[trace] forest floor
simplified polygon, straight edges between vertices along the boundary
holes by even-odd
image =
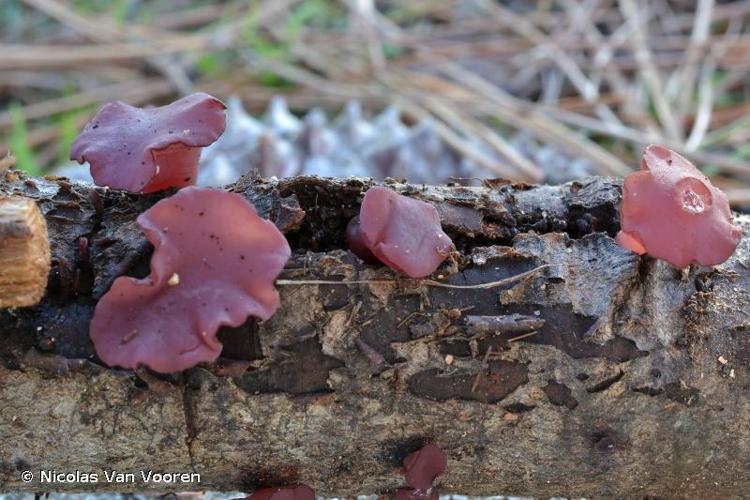
[[[750,206],[750,81],[747,77],[750,66],[750,1],[660,0],[646,3],[633,0],[547,0],[538,2],[478,0],[266,0],[255,2],[243,0],[4,0],[0,6],[0,157],[12,151],[19,168],[39,176],[68,161],[69,147],[80,128],[102,102],[119,99],[135,105],[158,104],[200,89],[220,97],[239,96],[248,110],[258,115],[274,95],[284,95],[293,111],[302,115],[314,106],[336,113],[351,99],[359,100],[372,115],[395,103],[405,123],[433,119],[438,134],[455,151],[499,177],[520,181],[539,181],[528,172],[558,152],[587,162],[593,175],[622,175],[637,167],[643,145],[660,142],[688,156],[728,194],[735,208]],[[529,147],[518,147],[519,133]]]

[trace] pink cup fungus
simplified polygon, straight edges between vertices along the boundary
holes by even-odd
[[[395,496],[395,500],[439,500],[439,494],[437,490],[433,489],[429,492],[425,490],[405,488],[397,489]]]
[[[311,488],[305,485],[297,485],[299,486],[287,487],[265,488],[255,491],[249,496],[245,497],[245,500],[315,500],[315,493]]]
[[[741,229],[732,224],[732,215],[726,195],[717,188],[690,162],[680,155],[662,146],[652,145],[646,148],[641,164],[641,170],[625,178],[621,211],[621,230],[616,237],[618,244],[639,254],[647,254],[666,261],[679,268],[684,268],[693,263],[706,266],[719,264],[727,260],[733,253],[741,238]]]
[[[216,189],[188,187],[157,203],[138,217],[137,222],[154,247],[150,276],[143,279],[119,277],[97,305],[90,327],[90,335],[98,355],[107,365],[135,368],[142,363],[161,373],[180,371],[202,362],[212,362],[219,356],[222,346],[216,337],[217,329],[223,325],[238,327],[251,315],[264,320],[268,320],[279,306],[279,295],[274,286],[274,281],[290,257],[291,251],[286,239],[272,223],[258,216],[254,207],[240,195]]]
[[[196,183],[201,148],[215,142],[225,129],[224,103],[206,93],[195,93],[162,107],[139,109],[119,101],[105,104],[84,128],[71,146],[71,158],[81,163],[89,162],[92,176],[97,185],[134,192],[154,192],[170,188],[178,188]]]
[[[364,262],[368,264],[377,264],[381,262],[378,259],[366,245],[363,239],[359,216],[355,216],[349,222],[346,229],[346,240],[350,250]]]
[[[347,238],[350,249],[365,262],[373,262],[373,257],[395,270],[403,272],[413,278],[422,278],[434,272],[454,248],[452,241],[442,230],[439,214],[435,208],[428,203],[401,195],[386,187],[373,187],[366,192],[361,207],[358,222],[353,221],[347,229]]]
[[[442,449],[433,444],[427,444],[420,449],[409,454],[403,461],[403,466],[407,484],[412,488],[419,490],[426,490],[430,488],[437,477],[443,474],[447,467],[447,455]]]

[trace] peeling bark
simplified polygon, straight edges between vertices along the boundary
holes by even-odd
[[[359,179],[331,180],[296,178],[272,182],[246,178],[233,186],[284,232],[296,253],[280,278],[304,283],[281,285],[282,306],[270,321],[222,330],[223,356],[218,362],[169,376],[110,369],[98,364],[86,332],[94,305],[117,275],[146,276],[151,249],[134,223],[137,215],[160,199],[90,188],[58,179],[27,179],[10,172],[0,184],[0,194],[20,194],[36,200],[48,224],[53,260],[47,296],[36,308],[0,310],[0,490],[247,490],[280,484],[307,483],[323,495],[386,494],[405,484],[399,467],[403,458],[429,440],[448,452],[448,469],[440,479],[440,491],[479,495],[495,494],[630,497],[742,497],[750,484],[750,355],[749,248],[744,240],[731,260],[714,268],[692,268],[684,272],[619,248],[611,239],[618,227],[619,181],[597,178],[561,186],[489,185],[482,188],[413,186],[391,182],[389,187],[434,204],[459,252],[431,278],[456,285],[486,284],[546,265],[532,276],[498,288],[450,289],[398,277],[386,268],[362,265],[344,246],[344,230],[371,182]],[[102,470],[201,473],[201,484],[109,484],[103,481]],[[99,472],[100,483],[39,484],[38,470]],[[308,283],[312,281],[374,281],[347,285]],[[36,472],[32,483],[19,480],[23,470]],[[750,229],[750,217],[737,216],[737,224]]]

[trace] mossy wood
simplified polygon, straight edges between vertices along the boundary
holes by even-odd
[[[220,332],[225,348],[219,362],[170,376],[106,368],[96,361],[87,329],[96,302],[118,275],[147,276],[151,249],[135,223],[136,216],[160,198],[90,188],[60,179],[30,179],[10,171],[0,183],[0,194],[25,196],[36,201],[48,224],[53,261],[47,293],[38,307],[0,311],[0,491],[250,490],[269,485],[305,483],[327,496],[388,492],[404,484],[399,463],[425,442],[435,442],[449,454],[448,470],[440,481],[440,491],[477,495],[508,494],[544,496],[729,498],[745,495],[750,485],[750,261],[747,239],[724,265],[682,271],[617,247],[612,238],[618,228],[619,181],[595,178],[559,186],[509,185],[494,181],[478,188],[420,186],[387,182],[394,190],[434,203],[459,252],[432,279],[462,285],[489,283],[546,265],[531,276],[498,288],[454,289],[401,278],[384,267],[363,266],[344,246],[344,231],[370,181],[352,179],[294,178],[271,182],[246,178],[233,186],[286,234],[295,253],[281,277],[281,307],[271,320]],[[103,470],[199,473],[201,484],[111,484],[103,480]],[[99,483],[39,484],[39,470],[98,473]],[[314,284],[318,281],[373,280],[377,283]],[[23,484],[20,473],[34,471],[34,481]],[[737,224],[749,229],[750,218],[738,215]]]

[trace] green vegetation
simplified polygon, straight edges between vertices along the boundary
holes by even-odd
[[[16,158],[16,166],[19,170],[23,170],[32,175],[38,175],[42,172],[36,161],[35,156],[27,140],[27,131],[26,122],[21,105],[16,102],[11,102],[9,109],[12,126],[9,141],[10,151]]]
[[[688,137],[697,116],[706,116],[703,105],[707,82],[711,85],[713,110],[707,130],[694,133],[697,163],[707,175],[722,174],[740,186],[746,184],[745,175],[734,175],[750,158],[750,146],[743,146],[750,120],[733,109],[748,109],[747,67],[740,56],[742,45],[728,22],[718,20],[711,25],[709,44],[720,43],[726,47],[693,65],[685,52],[690,46],[695,5],[674,6],[681,22],[663,23],[658,12],[646,22],[646,51],[666,88],[650,85],[646,69],[636,56],[632,40],[617,43],[604,74],[596,57],[631,18],[613,2],[590,8],[586,2],[478,2],[472,8],[454,0],[376,0],[372,34],[349,23],[358,16],[357,2],[337,0],[294,0],[282,5],[272,0],[54,0],[93,22],[108,21],[124,27],[135,25],[164,36],[166,71],[149,56],[108,60],[100,55],[93,61],[73,60],[69,66],[56,65],[40,56],[40,67],[11,61],[0,90],[0,111],[10,110],[0,128],[0,155],[12,147],[20,167],[33,172],[63,161],[84,117],[96,106],[75,110],[57,99],[68,96],[92,103],[89,93],[97,87],[131,81],[168,84],[165,91],[145,89],[144,98],[131,98],[138,104],[165,102],[189,79],[196,89],[244,95],[307,94],[297,102],[317,103],[315,92],[325,93],[324,105],[338,106],[357,96],[375,111],[388,105],[394,97],[420,107],[415,114],[428,116],[467,139],[466,148],[496,148],[476,130],[508,138],[524,130],[534,143],[544,143],[589,161],[599,174],[636,167],[643,143],[675,136],[666,117],[674,115]],[[0,19],[5,43],[22,46],[40,43],[69,45],[96,53],[97,41],[77,25],[25,0],[0,0]],[[483,95],[493,85],[518,103],[513,119],[494,111]],[[130,44],[138,52],[152,40],[138,40],[138,31],[132,37],[100,43],[102,50],[112,50],[115,43]],[[49,101],[49,109],[26,121],[20,103],[37,104]],[[579,92],[582,77],[584,86],[594,85],[602,99],[595,106]],[[564,113],[549,115],[547,125],[525,111],[555,107]],[[464,80],[439,67],[445,60],[465,68]],[[529,26],[509,26],[507,18],[520,15]],[[440,111],[442,105],[461,112],[453,120]],[[750,14],[740,9],[736,23],[748,23]],[[26,144],[31,129],[37,157]],[[675,76],[687,79],[673,93]],[[576,20],[591,20],[590,26],[569,24]],[[594,37],[571,35],[591,30]],[[369,43],[377,43],[380,53],[370,50]],[[101,100],[113,100],[121,96],[103,95]],[[186,49],[176,49],[185,36]],[[545,108],[536,108],[543,96]]]

